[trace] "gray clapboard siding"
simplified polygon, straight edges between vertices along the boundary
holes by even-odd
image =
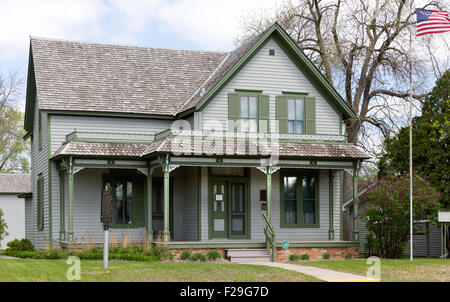
[[[48,189],[48,137],[48,115],[44,113],[41,113],[41,123],[42,145],[41,151],[39,148],[39,111],[37,105],[34,114],[34,120],[32,142],[31,150],[32,154],[31,174],[32,182],[32,193],[33,195],[32,200],[33,216],[32,218],[33,230],[30,234],[30,239],[37,248],[44,248],[48,247],[49,240],[48,235],[48,230],[49,226],[48,222],[48,202],[49,198]],[[36,223],[37,221],[37,176],[42,173],[44,180],[44,188],[43,192],[44,200],[44,229],[38,232]]]
[[[56,151],[66,139],[66,135],[74,131],[74,129],[81,132],[103,132],[123,134],[135,133],[154,134],[167,129],[170,128],[172,121],[160,119],[125,118],[109,117],[84,116],[56,115],[52,115],[51,134],[52,135],[51,148],[52,153]]]
[[[25,201],[25,238],[27,238],[31,240],[32,237],[33,239],[33,217],[32,202],[32,198],[26,198]]]
[[[339,134],[340,124],[339,115],[328,103],[296,66],[282,50],[275,41],[269,40],[264,46],[247,64],[203,110],[203,128],[210,121],[222,121],[224,127],[228,117],[228,93],[232,92],[236,89],[261,90],[265,94],[270,95],[270,116],[271,120],[275,120],[275,97],[282,94],[282,91],[295,92],[305,92],[316,98],[316,130],[317,134]],[[269,56],[269,49],[275,49],[275,56]],[[273,132],[275,128],[272,122],[271,127]]]

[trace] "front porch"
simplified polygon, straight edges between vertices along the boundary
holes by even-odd
[[[332,248],[347,248],[357,245],[358,233],[355,229],[353,241],[343,241],[341,217],[342,191],[342,174],[344,169],[352,171],[354,176],[354,186],[358,181],[358,170],[362,156],[349,145],[280,143],[282,152],[274,165],[267,155],[243,156],[239,155],[221,156],[197,156],[187,150],[178,153],[169,137],[163,137],[150,144],[100,143],[69,141],[52,156],[52,163],[59,171],[59,241],[62,246],[87,243],[100,244],[103,240],[103,228],[100,219],[100,192],[107,182],[113,187],[113,199],[110,243],[142,244],[158,241],[175,250],[191,249],[266,248],[273,254],[280,254],[282,241],[289,241],[291,249]],[[244,145],[244,151],[251,147]]]

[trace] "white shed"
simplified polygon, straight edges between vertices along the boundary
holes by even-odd
[[[31,193],[31,176],[28,174],[0,174],[0,208],[3,212],[7,227],[8,236],[5,237],[0,243],[0,249],[5,249],[8,242],[17,239],[25,238],[25,206],[26,200],[32,200],[28,197]]]

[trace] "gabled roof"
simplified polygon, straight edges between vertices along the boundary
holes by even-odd
[[[250,39],[230,53],[178,50],[111,45],[31,38],[27,94],[26,120],[25,125],[26,131],[31,129],[33,116],[30,111],[34,108],[34,99],[35,93],[38,100],[39,109],[55,110],[141,114],[174,118],[202,108],[232,79],[271,37],[286,51],[293,61],[331,104],[342,111],[344,118],[353,117],[353,111],[314,65],[299,48],[277,22],[264,31]]]
[[[31,193],[31,178],[30,174],[0,174],[0,193],[6,193],[10,194],[15,193]]]

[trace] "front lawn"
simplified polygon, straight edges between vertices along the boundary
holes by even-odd
[[[89,282],[94,281],[127,281],[131,282],[136,281],[222,281],[230,282],[287,281],[303,282],[308,281],[319,281],[316,279],[296,272],[275,268],[259,266],[227,263],[208,263],[172,262],[142,262],[120,261],[110,261],[109,270],[103,270],[101,261],[93,260],[81,260],[81,281]],[[66,281],[66,271],[70,266],[64,260],[8,259],[0,258],[0,281]]]
[[[417,258],[411,263],[409,259],[381,259],[381,281],[405,282],[418,281],[450,281],[450,259],[437,259]],[[334,270],[357,274],[357,275],[366,276],[367,270],[371,265],[366,264],[366,259],[357,259],[353,260],[330,260],[303,262],[295,263],[301,265],[315,266]]]

